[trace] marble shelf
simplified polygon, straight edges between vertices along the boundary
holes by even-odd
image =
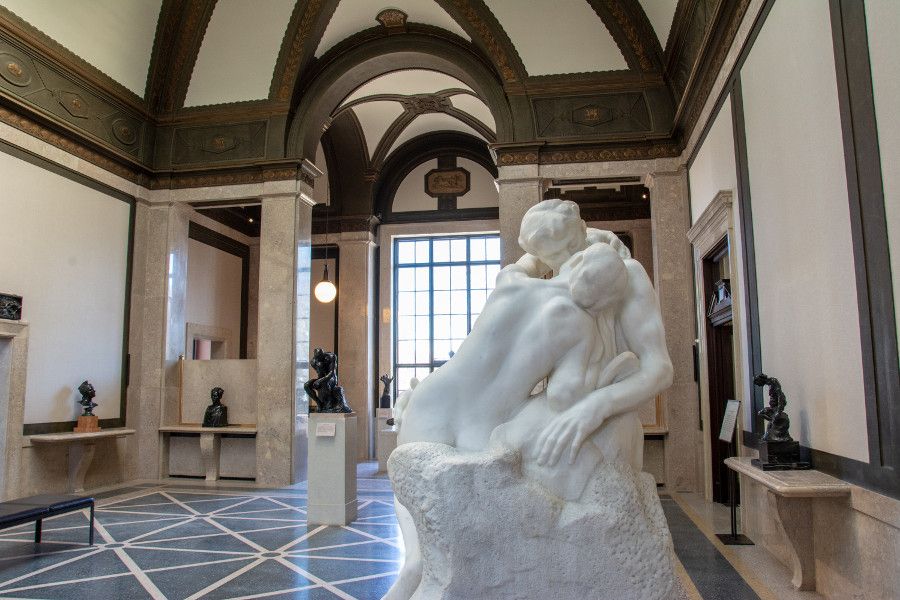
[[[127,428],[110,428],[94,432],[64,432],[32,435],[25,437],[26,442],[35,445],[68,444],[78,445],[80,452],[69,452],[68,477],[69,492],[83,492],[85,476],[94,458],[97,441],[134,435],[137,431]]]
[[[817,470],[765,471],[753,465],[748,457],[732,457],[725,460],[726,465],[741,475],[741,490],[754,483],[767,487],[767,497],[773,519],[784,534],[793,569],[792,583],[799,590],[815,590],[815,580],[816,568],[813,547],[813,499],[818,498],[850,497],[852,485]]]
[[[94,432],[65,432],[31,435],[26,438],[33,444],[83,443],[98,439],[130,436],[136,433],[135,429],[121,428],[110,428]]]
[[[236,425],[224,427],[205,427],[197,425],[180,425],[176,426],[163,426],[158,429],[163,433],[186,433],[229,434],[257,434],[257,427],[254,425]]]
[[[219,470],[221,451],[221,435],[234,434],[254,435],[258,432],[256,425],[235,425],[224,427],[204,427],[200,425],[179,425],[175,426],[161,426],[158,431],[168,439],[168,434],[177,433],[195,433],[200,435],[200,449],[204,467],[206,481],[215,481],[219,479]]]

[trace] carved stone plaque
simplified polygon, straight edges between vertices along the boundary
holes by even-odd
[[[459,167],[441,168],[432,170],[427,173],[425,177],[425,193],[432,197],[445,196],[458,196],[463,195],[469,191],[470,187],[470,175],[467,170]]]

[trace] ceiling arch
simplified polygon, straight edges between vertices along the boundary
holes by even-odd
[[[324,124],[337,107],[360,86],[381,75],[395,71],[398,64],[406,67],[440,72],[460,80],[480,97],[490,109],[496,123],[496,139],[513,140],[512,115],[504,93],[494,75],[477,55],[459,45],[435,36],[411,32],[401,36],[389,36],[372,39],[351,48],[338,46],[323,57],[324,67],[300,93],[286,142],[286,155],[307,156],[313,153]]]

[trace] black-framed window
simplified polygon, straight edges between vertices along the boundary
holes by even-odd
[[[395,238],[393,250],[393,338],[395,390],[397,394],[408,389],[412,376],[420,380],[449,359],[469,333],[495,283],[500,267],[500,234],[476,234],[444,236]]]

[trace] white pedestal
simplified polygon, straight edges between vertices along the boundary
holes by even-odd
[[[397,430],[392,426],[387,425],[387,421],[392,415],[392,409],[386,408],[378,408],[376,414],[376,455],[378,462],[378,472],[385,472],[387,468],[387,461],[391,453],[396,448]]]
[[[309,524],[336,525],[345,525],[354,520],[357,514],[356,447],[356,429],[357,419],[355,413],[310,413],[309,418],[308,459],[308,507],[307,520]]]

